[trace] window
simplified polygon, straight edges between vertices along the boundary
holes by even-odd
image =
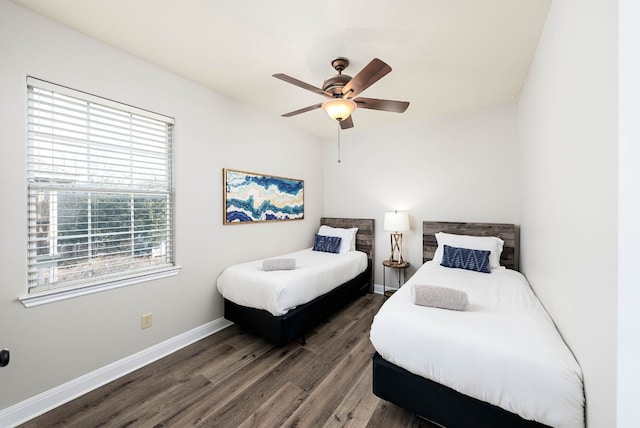
[[[161,276],[168,272],[176,273],[173,251],[172,119],[33,78],[28,78],[28,160],[28,295],[50,295],[70,291],[110,288]],[[20,300],[30,301],[28,296]]]

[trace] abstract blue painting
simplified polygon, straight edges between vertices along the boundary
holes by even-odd
[[[300,180],[228,169],[224,168],[223,173],[224,201],[224,224],[233,224],[251,222],[278,221],[300,219],[304,219],[304,181]]]

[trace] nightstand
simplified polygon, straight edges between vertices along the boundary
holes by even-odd
[[[405,261],[401,263],[389,260],[385,260],[382,264],[383,264],[383,294],[385,297],[389,297],[397,290],[392,290],[386,291],[386,269],[388,268],[396,271],[398,282],[398,289],[404,284],[405,280],[405,270],[410,267],[410,263]]]

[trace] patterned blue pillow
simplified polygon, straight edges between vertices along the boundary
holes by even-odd
[[[463,269],[486,273],[491,273],[489,258],[491,251],[485,250],[480,250],[461,248],[444,245],[443,257],[441,265],[446,267]]]
[[[315,237],[313,249],[314,251],[318,251],[332,253],[339,253],[342,237],[325,236],[316,234]]]

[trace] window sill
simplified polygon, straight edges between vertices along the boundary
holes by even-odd
[[[127,286],[173,276],[177,275],[182,268],[177,266],[148,273],[97,284],[68,289],[50,290],[18,297],[18,299],[24,306],[28,308],[58,301],[96,293],[108,290]]]

